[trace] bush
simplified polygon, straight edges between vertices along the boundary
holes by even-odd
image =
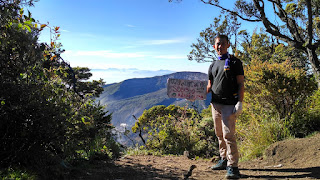
[[[267,116],[258,118],[256,115],[255,118],[253,116],[249,121],[245,123],[241,121],[241,117],[238,123],[237,132],[238,139],[240,139],[239,144],[239,150],[242,160],[249,160],[258,157],[262,156],[264,151],[267,147],[273,143],[291,136],[290,135],[289,131],[286,126],[286,122],[279,119],[275,117],[269,117]],[[264,117],[266,119],[260,119]]]
[[[33,174],[25,170],[14,169],[12,168],[8,168],[2,171],[0,171],[0,179],[10,179],[21,180],[19,179],[24,180],[33,180],[37,179],[35,174]]]
[[[240,140],[240,153],[243,159],[248,159],[262,155],[265,148],[277,141],[282,140],[288,137],[297,135],[298,131],[298,127],[307,127],[299,130],[310,132],[314,130],[306,124],[310,124],[305,117],[309,115],[307,108],[305,108],[309,100],[308,99],[316,88],[316,82],[310,77],[306,73],[304,69],[294,67],[292,63],[288,61],[285,61],[281,63],[262,61],[255,59],[250,64],[245,67],[246,81],[246,88],[244,108],[244,113],[239,117],[238,126],[238,136]]]
[[[148,135],[146,144],[145,145],[148,150],[157,151],[163,154],[183,155],[184,151],[189,151],[190,155],[193,156],[210,157],[217,153],[216,149],[217,141],[214,134],[212,117],[203,119],[195,110],[172,105],[167,107],[162,105],[160,106],[155,106],[145,111],[139,118],[135,125],[132,129],[134,133],[140,132]]]
[[[104,111],[104,107],[95,103],[94,98],[102,92],[103,81],[87,81],[91,75],[89,68],[72,68],[59,56],[63,51],[60,44],[54,38],[50,45],[38,42],[38,37],[42,29],[46,27],[51,28],[46,25],[39,25],[31,16],[31,12],[27,17],[23,12],[20,1],[1,1],[0,36],[0,140],[0,153],[1,169],[13,166],[20,166],[34,169],[44,178],[49,176],[59,178],[65,165],[60,165],[78,158],[85,154],[88,158],[105,147],[107,154],[113,157],[119,156],[119,148],[112,137],[111,115]],[[51,29],[54,33],[53,37],[59,38],[59,27],[55,27]]]
[[[292,131],[293,136],[298,137],[304,137],[309,135],[317,131],[319,132],[320,130],[320,91],[319,89],[314,92],[312,96],[308,97],[306,101],[306,105],[303,107],[294,112],[290,120],[290,124],[289,127],[291,133]]]

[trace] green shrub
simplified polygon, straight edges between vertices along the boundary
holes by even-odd
[[[317,131],[320,131],[320,91],[319,89],[314,92],[312,96],[308,97],[307,101],[305,106],[301,108],[294,112],[290,120],[289,129],[293,136],[298,137],[304,137]]]
[[[103,106],[95,103],[94,98],[102,92],[104,81],[87,81],[92,75],[88,68],[72,68],[59,56],[63,52],[61,44],[56,41],[59,36],[59,27],[49,27],[44,24],[40,24],[31,17],[31,12],[27,17],[24,13],[20,3],[33,1],[28,0],[24,1],[1,1],[0,36],[0,140],[0,156],[1,168],[16,166],[30,168],[40,174],[40,178],[50,177],[59,179],[63,173],[66,161],[71,162],[85,154],[89,158],[104,147],[108,147],[106,153],[113,158],[119,156],[119,148],[112,138],[111,116],[105,111]],[[53,39],[49,44],[37,42],[41,30],[46,27],[51,29]]]
[[[162,105],[160,106],[155,106],[145,111],[132,128],[133,132],[136,133],[140,132],[144,134],[148,134],[147,138],[146,147],[148,150],[157,151],[163,154],[183,155],[184,151],[189,151],[190,155],[193,156],[210,157],[215,154],[217,154],[216,148],[217,142],[214,134],[212,118],[206,118],[202,119],[201,115],[197,113],[194,109],[189,109],[173,105],[167,107]]]
[[[246,87],[244,109],[244,113],[240,116],[237,124],[240,153],[243,159],[249,159],[261,156],[266,147],[275,142],[296,135],[301,131],[305,134],[314,131],[311,127],[314,123],[310,123],[311,120],[309,111],[306,107],[309,101],[308,99],[316,88],[316,84],[314,80],[306,74],[305,70],[294,66],[289,60],[279,63],[266,61],[262,62],[257,58],[245,67],[246,81]]]
[[[33,180],[37,179],[35,174],[29,172],[25,170],[16,169],[10,168],[6,168],[8,169],[2,170],[0,172],[0,179],[6,180],[4,179],[24,180]]]
[[[252,118],[247,122],[241,122],[241,120],[238,121],[237,130],[237,135],[239,140],[239,150],[242,160],[247,160],[262,156],[266,148],[273,143],[291,136],[290,134],[285,121],[278,118],[270,117],[262,117],[256,116]],[[261,118],[267,118],[265,119],[259,119]]]

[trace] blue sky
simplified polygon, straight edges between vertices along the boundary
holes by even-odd
[[[41,0],[35,3],[35,7],[29,8],[34,18],[42,23],[49,23],[50,26],[59,26],[61,33],[60,41],[66,51],[61,56],[73,66],[89,67],[92,71],[93,75],[92,79],[97,79],[102,78],[107,84],[121,81],[131,78],[149,77],[174,72],[185,71],[206,72],[210,63],[198,63],[194,61],[188,61],[187,56],[191,50],[191,44],[196,42],[200,32],[209,26],[213,19],[219,15],[220,10],[209,5],[204,4],[198,0],[185,0],[179,3],[170,3],[166,0],[59,0]],[[50,42],[50,35],[48,30],[41,33],[40,41]]]

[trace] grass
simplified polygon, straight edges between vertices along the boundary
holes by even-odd
[[[18,168],[8,168],[6,169],[0,170],[0,178],[4,180],[33,180],[37,179],[37,176],[34,174],[25,170],[22,170]]]
[[[284,121],[273,118],[275,119],[270,118],[264,119],[263,118],[259,119],[252,118],[249,123],[242,124],[241,121],[238,125],[238,129],[237,132],[240,140],[238,146],[241,157],[241,161],[245,161],[257,158],[258,157],[262,157],[266,148],[272,144],[278,141],[290,138],[290,134],[288,129],[286,127]]]
[[[306,136],[305,138],[309,138],[315,136],[315,135],[320,133],[319,131],[316,131]]]
[[[138,147],[138,146],[134,147],[131,147],[127,149],[126,150],[124,154],[129,155],[149,155],[162,156],[161,152],[156,151],[148,150],[143,146]]]

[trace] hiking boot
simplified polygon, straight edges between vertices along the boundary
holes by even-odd
[[[240,177],[240,173],[238,167],[235,167],[227,166],[226,170],[227,168],[227,172],[226,177],[228,179],[239,179]]]
[[[220,159],[217,164],[211,167],[212,170],[225,170],[227,166],[227,160],[225,159]]]

